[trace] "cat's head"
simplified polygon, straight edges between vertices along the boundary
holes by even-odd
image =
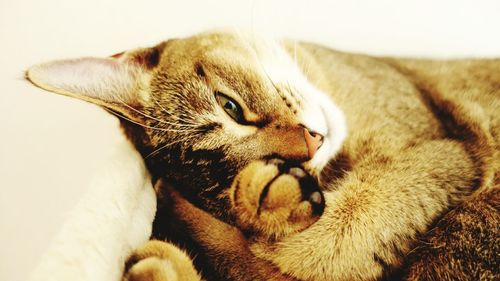
[[[317,175],[339,149],[346,133],[342,113],[323,92],[307,80],[295,61],[293,48],[286,50],[283,45],[271,40],[233,33],[211,32],[183,39],[172,39],[151,48],[136,49],[105,58],[85,58],[55,61],[32,67],[27,74],[29,80],[40,87],[54,92],[79,98],[99,105],[120,116],[125,131],[145,158],[146,162],[154,177],[165,177],[179,187],[179,191],[198,206],[221,216],[227,203],[224,193],[239,170],[250,161],[267,157],[276,157],[302,163],[309,172]]]

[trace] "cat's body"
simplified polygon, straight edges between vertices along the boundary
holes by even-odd
[[[224,33],[208,33],[117,56],[120,64],[105,59],[97,64],[112,65],[99,73],[108,75],[104,80],[114,85],[111,90],[93,77],[77,87],[65,86],[76,80],[56,81],[47,78],[75,68],[77,73],[84,73],[92,62],[78,61],[48,64],[30,71],[29,78],[42,87],[92,101],[119,113],[131,122],[123,121],[126,132],[141,152],[155,178],[163,178],[201,211],[161,184],[157,185],[160,205],[153,236],[188,246],[203,277],[213,280],[373,280],[391,274],[408,260],[409,278],[419,279],[419,272],[432,270],[423,257],[433,255],[420,246],[407,260],[407,255],[432,224],[452,206],[465,200],[478,200],[490,208],[474,210],[486,218],[477,222],[487,247],[466,243],[446,251],[452,253],[468,247],[486,260],[497,255],[498,225],[498,188],[500,117],[500,60],[433,61],[378,58],[337,52],[310,44],[283,43],[283,48],[259,39],[249,41],[236,35]],[[156,257],[170,258],[160,245],[136,254],[127,277],[131,280],[163,280],[168,277]],[[435,255],[436,272],[467,270],[474,258],[465,266],[449,267],[446,262],[457,265],[456,256]],[[447,238],[447,227],[441,231],[427,233],[430,244]],[[318,197],[315,185],[304,187],[310,176],[319,177],[324,196]],[[449,214],[448,221],[458,220],[475,206]],[[493,279],[498,272],[487,266],[477,274]],[[189,265],[181,262],[194,278]],[[293,163],[285,168],[280,161]],[[217,109],[217,102],[226,108]]]
[[[338,53],[313,46],[306,46],[308,52],[314,56],[329,86],[326,90],[345,114],[349,133],[341,153],[340,166],[348,164],[344,176],[325,187],[331,191],[325,193],[327,209],[320,220],[301,233],[269,245],[256,245],[253,250],[277,264],[280,269],[304,280],[363,280],[379,278],[381,272],[399,264],[414,245],[413,241],[445,210],[481,185],[489,189],[493,183],[493,173],[498,171],[498,161],[500,77],[500,61],[467,61],[443,62],[388,60]],[[482,229],[491,236],[489,246],[477,246],[478,251],[495,251],[494,240],[498,235],[494,220],[489,222],[493,229]],[[474,277],[457,266],[449,269],[452,275]],[[496,195],[496,210],[486,209],[487,217],[495,217],[498,224],[498,195]],[[331,170],[338,169],[334,162]],[[313,254],[305,249],[315,249]],[[495,200],[488,203],[495,207]]]

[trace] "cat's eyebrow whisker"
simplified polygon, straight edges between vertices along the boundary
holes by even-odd
[[[286,86],[289,92],[292,93],[292,88],[288,80],[286,80]]]
[[[261,61],[259,59],[257,60],[260,66],[267,78],[274,88],[278,94],[280,93],[278,88],[274,82],[271,78],[270,75],[269,75]]]
[[[275,89],[278,94],[280,93],[278,88],[266,70],[264,66],[259,58],[259,55],[255,47],[246,40],[243,40],[244,43],[247,44],[249,50],[252,51],[255,56],[260,67],[263,71],[269,81]]]
[[[295,98],[298,101],[296,96],[300,96],[303,100],[307,100],[306,99],[301,91],[295,91],[291,86],[289,80],[286,80],[287,87],[289,92],[290,92],[291,96]]]

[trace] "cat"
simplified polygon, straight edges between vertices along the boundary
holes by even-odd
[[[482,252],[481,257],[494,265],[474,273],[483,278],[494,278],[498,220],[498,210],[500,107],[500,60],[466,60],[440,61],[382,58],[339,52],[314,44],[284,40],[277,41],[253,35],[216,31],[181,39],[172,39],[152,47],[128,51],[105,58],[86,58],[50,62],[32,67],[27,73],[28,80],[42,88],[97,104],[119,117],[125,133],[143,156],[154,181],[158,199],[158,211],[153,227],[153,240],[133,254],[126,266],[125,280],[340,280],[376,280],[382,278],[418,279],[428,273],[429,279],[467,273],[457,257],[435,254],[443,247],[450,253],[470,248],[470,263],[479,262],[473,254]],[[431,246],[448,237],[446,226],[453,224],[476,224],[485,245],[456,243],[456,248]],[[471,222],[459,217],[474,212],[488,218]],[[472,231],[472,227],[452,239],[459,242]],[[455,204],[460,206],[438,221]],[[423,258],[435,257],[432,264]],[[180,247],[189,250],[191,258]]]

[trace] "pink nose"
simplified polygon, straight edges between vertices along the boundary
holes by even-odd
[[[323,138],[324,138],[321,134],[309,131],[307,128],[304,128],[304,137],[308,151],[308,155],[310,159],[312,159],[317,151],[321,146],[323,143]]]

